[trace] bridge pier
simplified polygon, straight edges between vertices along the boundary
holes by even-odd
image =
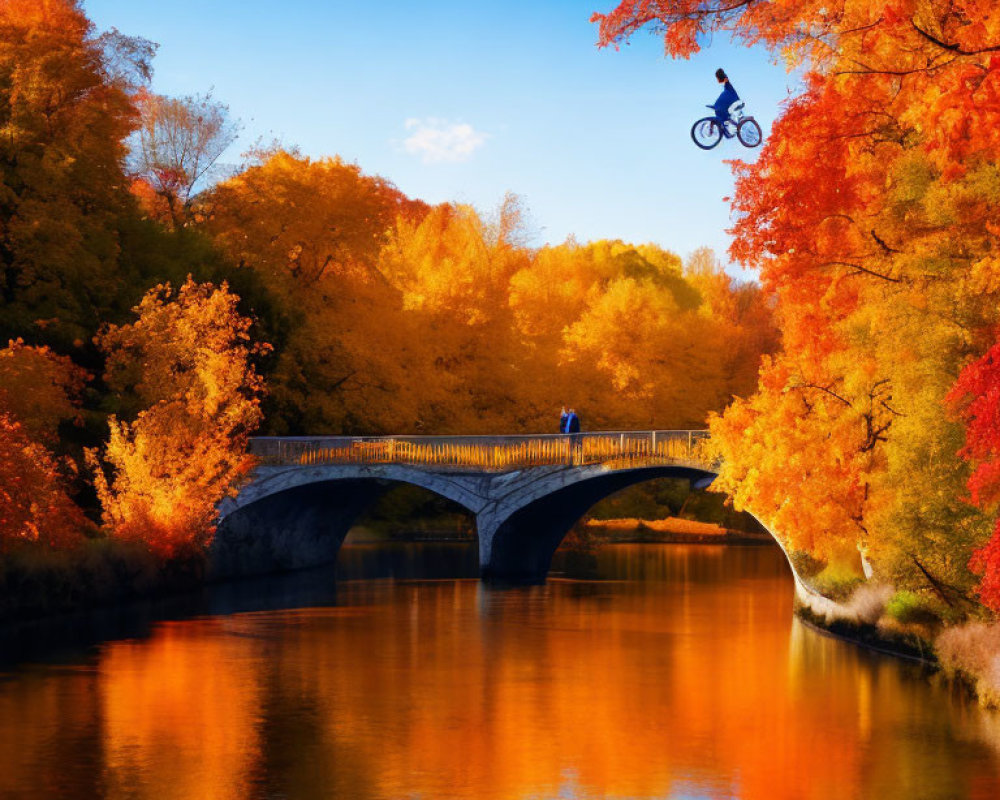
[[[481,577],[486,580],[511,583],[543,583],[546,579],[554,553],[571,528],[600,497],[594,493],[595,487],[581,483],[570,485],[541,496],[529,503],[511,508],[502,503],[491,507],[477,515]]]
[[[572,523],[565,527],[538,527],[512,520],[497,521],[492,515],[482,515],[476,518],[479,546],[480,577],[487,581],[505,583],[528,584],[544,583],[554,554]]]

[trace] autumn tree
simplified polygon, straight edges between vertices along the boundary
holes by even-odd
[[[79,420],[78,398],[86,375],[67,358],[58,356],[45,347],[28,347],[18,339],[0,351],[0,553],[34,544],[57,548],[70,547],[80,542],[90,525],[69,494],[69,482],[75,473],[75,465],[68,457],[56,455],[52,450],[59,446],[59,426],[62,422]]]
[[[131,173],[138,182],[133,191],[154,215],[175,228],[188,218],[195,187],[205,180],[224,152],[237,139],[239,124],[230,118],[228,107],[212,98],[211,94],[171,98],[144,91],[137,95],[140,123],[130,140],[131,148],[127,162]]]
[[[59,437],[59,425],[63,422],[80,422],[79,398],[87,376],[85,372],[73,364],[69,358],[56,355],[48,347],[27,347],[22,340],[14,340],[0,352],[0,408],[19,422],[26,434],[35,441],[51,447],[57,444]]]
[[[426,394],[420,401],[420,417],[435,429],[450,432],[486,432],[511,427],[520,430],[532,410],[523,401],[526,386],[525,365],[508,302],[510,279],[531,260],[528,250],[520,244],[521,210],[517,199],[509,196],[501,205],[491,223],[471,207],[446,204],[435,207],[420,222],[401,220],[380,255],[379,269],[401,293],[403,306],[420,330],[427,332],[418,356],[427,373],[422,380]]]
[[[729,275],[714,251],[709,248],[699,248],[691,254],[684,264],[684,277],[701,296],[699,313],[716,321],[722,330],[722,361],[719,366],[719,376],[728,385],[731,395],[746,396],[755,389],[762,355],[776,352],[780,347],[780,334],[775,317],[774,298],[762,290],[756,281],[738,280]]]
[[[287,287],[313,287],[328,275],[374,277],[373,265],[397,217],[423,216],[424,205],[409,200],[388,181],[363,174],[360,168],[336,158],[313,160],[286,150],[262,151],[246,169],[213,189],[200,208],[210,229],[238,266],[252,268],[289,281]]]
[[[749,309],[748,304],[757,299],[754,287],[735,287],[711,256],[712,279],[689,275],[678,255],[653,245],[637,246],[618,241],[599,241],[583,245],[571,240],[561,245],[542,249],[510,279],[509,302],[530,360],[538,364],[531,390],[547,402],[546,414],[566,402],[587,407],[589,424],[596,428],[673,427],[702,427],[709,411],[722,409],[733,394],[751,389],[761,355],[774,349],[775,337],[763,329],[774,329],[767,301]]]
[[[23,336],[29,341],[50,343],[65,349],[87,341],[101,318],[119,300],[121,277],[116,273],[118,253],[117,222],[128,207],[122,165],[125,149],[123,142],[135,123],[135,112],[130,97],[136,83],[148,74],[149,47],[141,41],[117,35],[98,36],[74,0],[9,0],[0,7],[0,200],[0,340]]]
[[[748,387],[761,353],[773,345],[773,336],[742,349],[738,342],[771,313],[768,303],[760,303],[760,314],[734,300],[737,290],[726,279],[702,291],[685,275],[681,258],[655,246],[608,242],[533,250],[523,202],[508,194],[492,212],[449,203],[432,208],[407,198],[390,184],[338,159],[311,160],[293,152],[275,150],[260,153],[253,164],[199,197],[194,210],[198,228],[209,233],[240,273],[255,274],[274,302],[264,334],[277,348],[266,366],[270,395],[266,409],[268,431],[276,433],[480,432],[549,430],[558,407],[565,402],[587,408],[590,426],[701,424],[708,410],[720,409],[734,392]],[[625,327],[649,332],[645,345],[630,346],[610,330],[643,313],[642,325]],[[695,374],[696,391],[681,390],[683,374]],[[617,380],[628,369],[643,375],[645,382]]]
[[[107,528],[116,536],[143,541],[163,556],[182,554],[206,546],[213,532],[216,504],[233,489],[252,462],[246,452],[247,438],[260,421],[260,398],[264,386],[251,361],[263,348],[250,342],[251,320],[237,313],[238,298],[224,285],[218,287],[189,280],[176,291],[168,283],[150,290],[134,311],[138,319],[131,324],[104,328],[97,341],[107,356],[106,382],[117,392],[134,391],[146,404],[133,421],[110,418],[110,440],[102,453],[88,452]]]
[[[972,551],[989,536],[989,517],[964,504],[967,470],[958,458],[962,431],[945,413],[945,397],[962,367],[989,348],[997,316],[998,138],[995,125],[1000,109],[1000,20],[973,2],[866,4],[799,2],[728,4],[711,0],[639,1],[597,15],[603,44],[619,43],[647,24],[663,36],[668,55],[685,57],[698,50],[705,36],[722,31],[748,44],[762,43],[804,70],[804,92],[787,103],[756,163],[736,165],[734,257],[759,270],[764,288],[778,303],[785,352],[763,368],[760,391],[712,424],[725,461],[721,483],[750,509],[779,522],[791,506],[804,503],[813,513],[793,516],[777,534],[821,552],[854,544],[868,555],[881,576],[923,592],[947,613],[963,614],[974,579],[966,566]],[[807,468],[832,475],[828,490],[818,481],[789,481]],[[787,429],[796,453],[774,439]]]
[[[34,544],[57,548],[71,547],[83,541],[83,532],[90,526],[81,510],[69,497],[60,465],[47,449],[29,436],[24,427],[9,414],[0,410],[0,556],[13,549]]]
[[[270,393],[267,407],[268,429],[277,433],[368,432],[413,429],[417,393],[423,389],[408,367],[419,339],[400,316],[402,297],[378,269],[378,256],[398,219],[417,219],[425,213],[426,205],[411,200],[382,178],[364,175],[358,167],[336,159],[311,160],[287,151],[261,153],[258,162],[208,192],[197,212],[204,217],[204,226],[239,271],[252,270],[274,300],[273,329],[262,332],[276,347],[267,371]]]
[[[713,321],[679,305],[675,296],[653,281],[620,276],[592,297],[579,319],[568,327],[563,338],[563,359],[584,360],[594,372],[594,378],[605,377],[613,391],[608,400],[616,397],[632,410],[629,414],[637,427],[700,427],[708,410],[720,408],[728,398],[720,395],[725,389],[718,370],[721,354],[720,328]]]

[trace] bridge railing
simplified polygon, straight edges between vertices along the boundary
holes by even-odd
[[[665,430],[661,431],[621,431],[515,436],[412,436],[366,437],[332,436],[308,437],[255,437],[250,440],[250,452],[266,465],[377,464],[399,464],[482,471],[505,471],[536,466],[604,464],[612,468],[624,468],[662,464],[675,464],[706,468],[715,466],[706,451],[708,432],[701,430]]]

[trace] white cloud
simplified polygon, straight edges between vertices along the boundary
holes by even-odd
[[[424,163],[441,162],[460,162],[466,160],[486,142],[487,134],[475,130],[471,125],[435,118],[416,119],[412,117],[405,122],[406,129],[413,132],[402,142],[406,152],[421,156]]]

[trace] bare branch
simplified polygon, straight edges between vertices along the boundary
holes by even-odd
[[[870,232],[872,237],[881,248],[887,253],[897,254],[902,252],[902,251],[891,247],[878,235],[873,228]]]
[[[890,276],[871,270],[858,264],[840,261],[827,261],[820,266],[838,266],[851,268],[859,273],[865,274],[893,283],[903,283],[903,279]]]
[[[929,42],[943,49],[966,56],[976,55],[989,52],[995,52],[1000,51],[1000,45],[996,45],[970,50],[963,49],[960,45],[942,40],[919,26],[915,20],[911,19],[911,24],[914,30]]]

